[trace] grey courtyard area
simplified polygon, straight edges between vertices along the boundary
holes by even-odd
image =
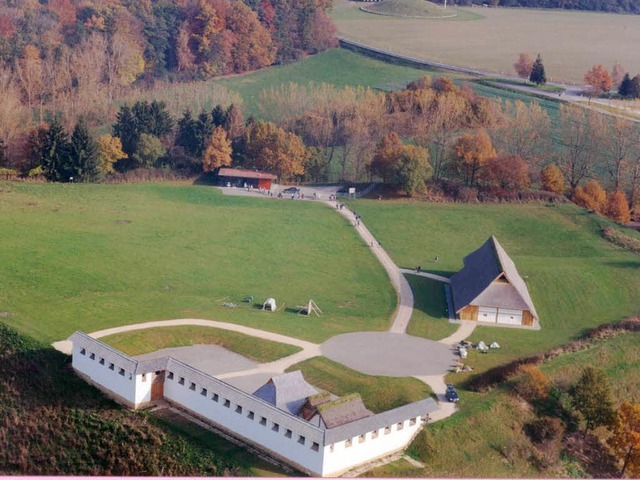
[[[369,332],[359,332],[340,335],[333,337],[321,345],[321,351],[323,355],[352,369],[371,375],[394,376],[417,376],[444,375],[456,362],[457,358],[452,346],[437,342],[404,334]]]

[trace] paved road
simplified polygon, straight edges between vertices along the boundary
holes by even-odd
[[[331,338],[321,345],[321,353],[328,358],[365,374],[398,377],[413,376],[444,375],[456,364],[456,356],[451,346],[435,341],[403,334],[379,332],[360,332],[339,335]]]

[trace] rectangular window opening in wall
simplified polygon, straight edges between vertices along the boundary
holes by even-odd
[[[366,434],[361,434],[358,438],[359,443],[361,443],[365,442],[366,438]]]
[[[86,355],[86,349],[84,348],[83,347],[80,351],[80,352],[82,355]]]
[[[208,393],[206,388],[202,388],[200,393],[201,395],[206,397]]]
[[[179,380],[178,384],[179,383],[181,385],[185,385],[185,379],[184,377],[180,377]]]
[[[249,419],[253,420],[255,415],[254,416],[254,412],[253,411],[249,411],[248,416]]]
[[[305,439],[306,440],[304,436],[300,435],[299,434],[298,443],[302,445],[306,444],[305,443]]]
[[[105,365],[105,360],[104,358],[100,358],[99,363],[101,365]]]
[[[147,374],[145,373],[143,373],[141,377],[141,381],[144,382],[148,381],[147,380]]]
[[[129,373],[128,378],[130,380],[134,379],[133,378],[133,377],[132,373]]]
[[[214,393],[212,397],[213,402],[214,401],[217,402],[219,401],[219,395]]]
[[[345,447],[348,448],[352,446],[352,439],[347,439],[345,442]]]
[[[109,369],[111,370],[115,370],[115,365],[112,363],[109,364]]]
[[[224,403],[224,407],[229,408],[230,408],[231,404],[230,400],[226,399],[225,399]]]
[[[196,385],[193,381],[192,383],[191,381],[189,389],[193,391],[197,390],[196,389]]]
[[[410,426],[414,426],[417,422],[416,418],[412,418],[411,420],[410,418],[409,424]]]
[[[397,431],[399,431],[403,429],[404,427],[404,422],[400,422],[398,423],[397,424]]]
[[[125,370],[122,368],[120,368],[119,371],[119,375],[124,376],[125,374]]]
[[[260,425],[265,426],[266,426],[267,422],[267,419],[265,417],[261,417],[261,419],[259,423]]]
[[[272,429],[274,432],[278,432],[279,430],[279,424],[275,423],[273,423],[273,425]]]
[[[243,407],[239,405],[238,405],[235,411],[236,413],[241,414],[243,411]]]
[[[371,438],[374,439],[378,438],[378,430],[376,430],[371,432]]]
[[[166,377],[170,380],[173,380],[174,376],[174,373],[172,372],[168,372],[168,376]]]
[[[286,429],[285,436],[287,438],[292,438],[292,430],[288,429]]]
[[[385,436],[386,435],[391,433],[391,427],[389,426],[387,427],[385,427],[384,432]]]
[[[95,360],[95,354],[93,353],[90,354],[90,359],[93,360]]]
[[[319,443],[315,442],[313,442],[311,449],[316,452],[319,451]]]

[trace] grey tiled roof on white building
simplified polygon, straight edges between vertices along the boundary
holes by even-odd
[[[308,397],[319,393],[316,389],[306,381],[302,375],[300,370],[275,376],[253,393],[256,397],[260,398],[273,405],[294,415],[298,414],[301,407]]]
[[[424,416],[439,409],[437,404],[431,397],[423,400],[399,407],[395,409],[380,413],[354,421],[325,431],[325,445],[331,444],[353,438],[367,432],[370,432],[384,428],[417,416]]]
[[[464,268],[451,277],[451,284],[454,307],[456,313],[470,304],[528,310],[538,319],[537,313],[525,283],[518,272],[514,263],[493,235],[479,248],[464,258]],[[503,273],[510,285],[496,286],[490,285]]]

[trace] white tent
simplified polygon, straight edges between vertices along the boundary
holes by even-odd
[[[273,312],[276,311],[276,302],[274,298],[268,298],[264,301],[262,310],[268,310]]]

